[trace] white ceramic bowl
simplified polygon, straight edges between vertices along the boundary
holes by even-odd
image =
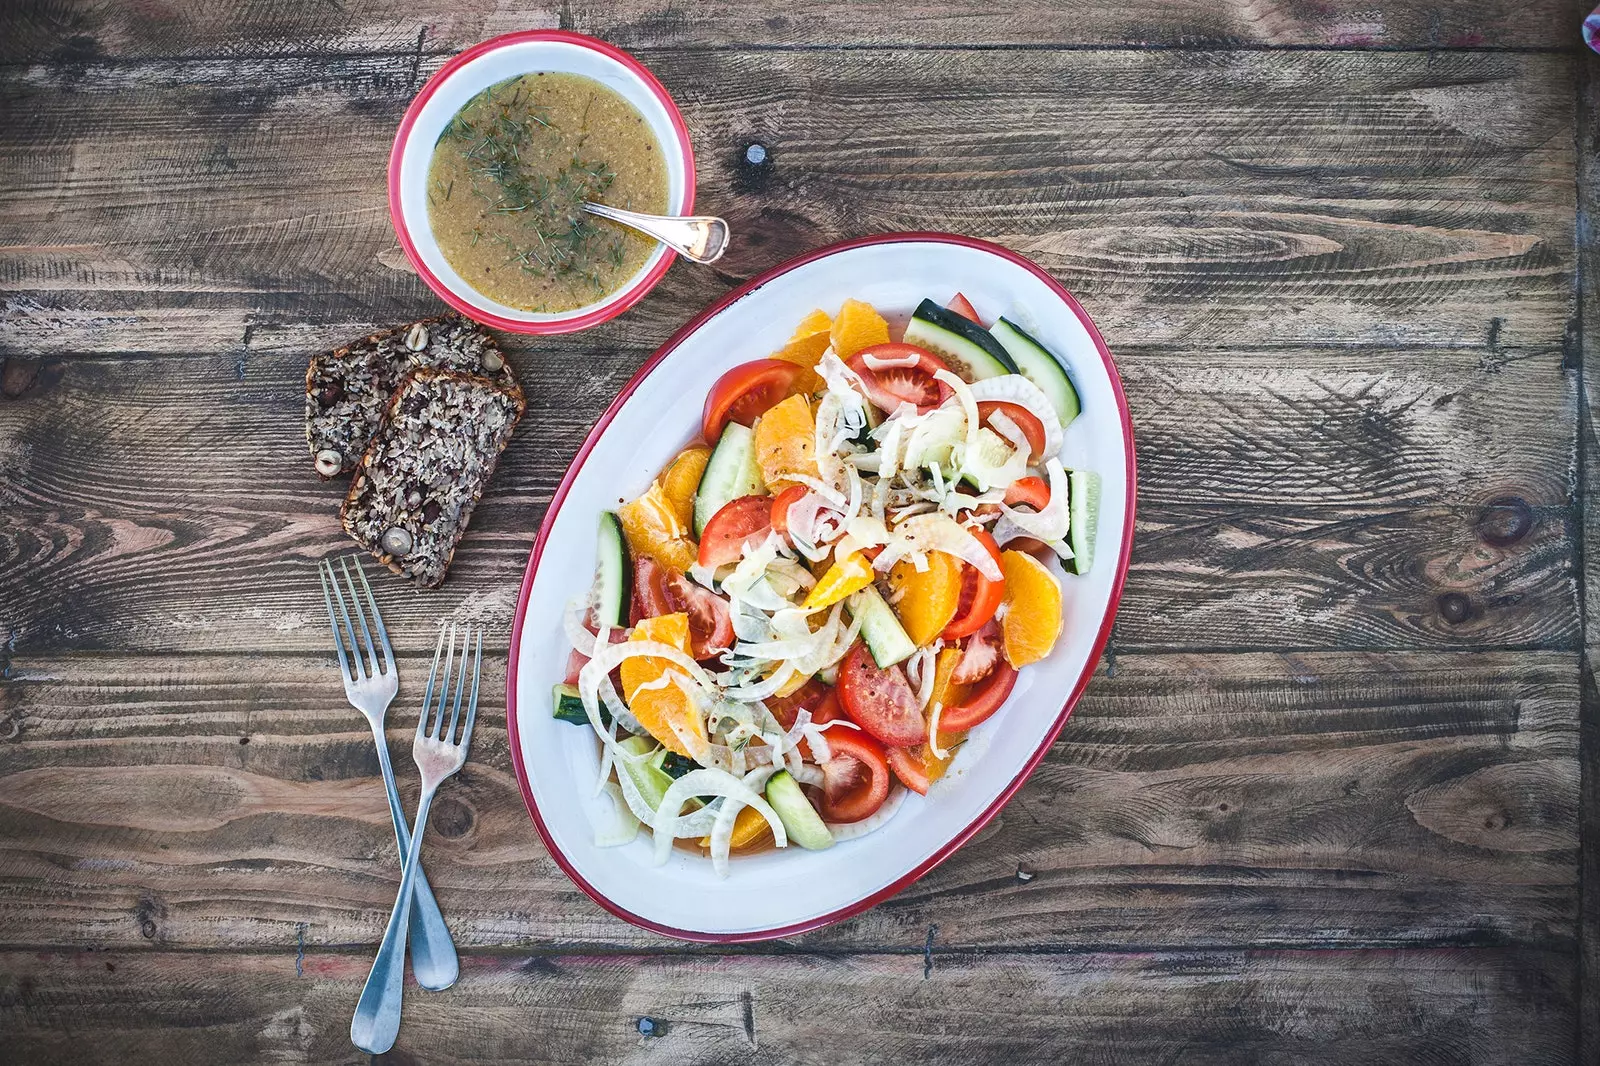
[[[590,77],[619,93],[645,118],[660,145],[668,169],[668,214],[692,214],[695,188],[695,168],[688,130],[676,106],[661,84],[633,57],[608,43],[574,33],[553,30],[517,32],[490,39],[454,57],[428,81],[409,107],[398,129],[388,171],[391,220],[402,248],[421,278],[447,303],[473,319],[498,328],[523,333],[564,333],[591,327],[616,316],[642,298],[666,272],[675,253],[659,245],[635,275],[613,293],[589,305],[559,313],[536,313],[510,307],[477,291],[448,263],[434,238],[428,218],[427,177],[436,142],[450,120],[477,93],[503,80],[538,71],[570,73]]]
[[[531,814],[552,856],[585,892],[622,918],[670,936],[701,941],[745,941],[797,934],[850,916],[901,889],[960,846],[1000,809],[1047,750],[1087,682],[1110,630],[1132,546],[1136,466],[1131,426],[1117,371],[1093,324],[1073,298],[1037,266],[1006,249],[978,240],[941,234],[896,234],[842,244],[803,256],[743,286],[687,324],[629,383],[592,431],[550,503],[525,577],[511,644],[508,714],[513,760]],[[945,300],[962,291],[986,321],[1004,313],[1065,359],[1084,403],[1082,413],[1065,432],[1063,464],[1099,472],[1103,482],[1096,559],[1088,575],[1064,580],[1065,629],[1050,657],[1022,671],[1008,703],[961,747],[949,775],[925,797],[910,795],[893,819],[870,835],[816,853],[790,849],[734,858],[729,879],[717,879],[709,860],[677,850],[663,867],[652,867],[648,833],[625,847],[595,848],[589,812],[610,800],[594,797],[599,758],[593,733],[551,718],[551,689],[564,675],[569,650],[561,620],[566,603],[585,595],[593,574],[598,514],[646,488],[655,474],[698,432],[703,396],[722,371],[780,348],[802,316],[818,306],[834,314],[847,296],[907,315],[924,296]]]

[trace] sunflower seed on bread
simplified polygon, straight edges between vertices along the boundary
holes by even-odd
[[[479,325],[453,313],[375,333],[350,345],[312,357],[308,370],[306,398],[306,436],[316,471],[325,481],[356,467],[374,434],[393,391],[407,373],[417,369],[434,368],[486,376],[504,389],[521,396],[514,371],[490,334]]]
[[[391,570],[434,588],[443,582],[454,551],[526,404],[520,391],[510,391],[487,377],[423,368],[406,376],[391,397],[380,425],[355,472],[340,515],[346,532]]]

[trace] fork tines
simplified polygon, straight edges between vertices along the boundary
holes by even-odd
[[[482,629],[451,623],[448,629],[441,627],[417,732],[418,739],[425,737],[464,748],[469,743],[477,710],[482,647]],[[467,717],[459,740],[455,739],[464,696],[467,696]],[[470,696],[466,691],[469,653],[471,658],[471,683]],[[448,705],[450,709],[449,727],[444,729],[444,717]],[[442,679],[440,675],[441,658],[444,664]],[[452,678],[454,692],[451,700]],[[460,648],[457,654],[458,635]]]
[[[346,556],[338,559],[339,573],[335,572],[332,560],[320,560],[319,570],[340,666],[349,680],[363,680],[378,674],[394,674],[394,660],[390,640],[359,556]],[[377,632],[376,647],[372,628],[368,623],[369,612]],[[349,610],[352,604],[355,611],[354,622]],[[344,589],[339,580],[341,573],[344,580]],[[377,653],[380,646],[382,653],[381,662]]]

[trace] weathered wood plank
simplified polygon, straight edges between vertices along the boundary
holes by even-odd
[[[1572,460],[1571,383],[1553,351],[1495,362],[1468,351],[1223,353],[1139,351],[1125,362],[1142,457],[1139,544],[1117,638],[1119,648],[1195,646],[1360,647],[1571,645],[1578,636],[1567,495]],[[321,648],[307,562],[347,543],[335,520],[342,486],[317,482],[302,450],[302,385],[306,331],[263,332],[260,355],[7,361],[12,398],[0,398],[0,460],[8,506],[0,517],[0,628],[34,653],[78,647],[185,651],[224,646],[306,651]],[[396,592],[396,620],[421,627],[463,595],[497,623],[508,623],[519,574],[552,489],[595,417],[644,355],[569,342],[521,354],[531,409],[459,554],[444,597]],[[1529,421],[1530,402],[1546,403],[1552,414]]]
[[[1182,1062],[1413,1063],[1564,1065],[1573,1061],[1574,981],[1570,957],[1530,950],[1458,950],[1386,952],[1214,952],[1191,954],[781,956],[777,957],[467,956],[459,985],[438,995],[412,989],[392,1061],[440,1063],[619,1062],[882,1063],[1143,1062],[1160,1060],[1180,1047]],[[0,955],[0,1019],[19,1062],[76,1064],[158,1059],[176,1066],[224,1061],[354,1062],[360,1057],[348,1044],[348,1016],[370,964],[365,956],[308,952],[302,961],[293,955],[66,952]],[[856,1017],[870,1004],[870,1026],[837,1024]],[[640,1018],[650,1018],[659,1036],[640,1037]]]
[[[405,4],[384,0],[337,4],[281,3],[220,7],[194,0],[152,6],[38,1],[12,4],[0,46],[0,62],[45,60],[68,64],[104,58],[223,54],[257,56],[345,53],[454,51],[501,32],[558,26],[606,38],[625,47],[748,46],[813,47],[996,45],[1267,47],[1287,45],[1347,48],[1575,48],[1578,16],[1571,0],[1535,0],[1515,5],[1496,0],[1462,0],[1443,6],[1400,0],[1329,0],[1317,3],[1260,3],[1247,0],[1201,5],[1175,0],[1079,0],[1069,3],[1024,0],[974,16],[972,6],[949,0],[919,5],[914,15],[901,8],[871,3],[842,4],[805,0],[783,6],[726,0],[667,9],[640,1],[513,5],[497,0]]]
[[[1014,947],[1491,944],[1521,941],[1574,949],[1577,917],[1576,653],[1333,654],[1124,655],[1098,675],[1054,750],[994,827],[912,888],[863,916],[801,940],[814,949],[916,948],[936,924],[941,945]],[[345,705],[330,656],[73,656],[58,660],[16,655],[0,688],[0,929],[6,945],[209,947],[360,944],[378,939],[398,877],[366,725]],[[660,945],[662,941],[608,916],[578,892],[541,849],[514,783],[503,725],[503,658],[491,659],[472,763],[439,799],[427,843],[431,878],[462,945]],[[404,794],[414,797],[403,722],[390,734]],[[413,698],[424,660],[410,657],[403,669]],[[397,631],[403,647],[427,635]]]
[[[1549,347],[1561,344],[1572,312],[1572,57],[1564,54],[1418,54],[835,50],[775,53],[672,51],[652,58],[667,85],[678,90],[700,153],[702,204],[733,221],[736,249],[712,272],[676,268],[656,295],[591,340],[660,339],[728,284],[833,238],[932,225],[995,239],[1036,257],[1083,297],[1115,346],[1323,345]],[[438,65],[400,56],[13,67],[0,72],[0,98],[19,120],[0,125],[0,347],[31,353],[237,349],[249,324],[400,319],[433,303],[395,251],[381,181],[394,126],[419,77]],[[741,153],[753,141],[768,147],[768,163],[752,169]]]

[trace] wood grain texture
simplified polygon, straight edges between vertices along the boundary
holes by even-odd
[[[810,948],[915,950],[933,925],[943,946],[1064,947],[1505,944],[1575,947],[1577,911],[1576,653],[1123,655],[1098,675],[1049,757],[991,828],[914,886],[860,918],[800,939]],[[360,945],[378,939],[397,880],[391,838],[366,725],[345,706],[330,656],[14,656],[0,698],[0,944],[202,948]],[[502,708],[503,660],[493,657],[471,764],[441,795],[427,840],[430,877],[461,945],[662,947],[665,941],[610,917],[580,894],[540,848],[512,775]],[[390,737],[405,796],[414,795],[403,718],[425,663],[410,658]]]
[[[221,6],[190,0],[151,5],[103,5],[84,0],[19,0],[8,38],[0,44],[0,62],[41,61],[72,63],[114,58],[217,54],[255,56],[384,52],[453,52],[499,32],[558,26],[602,37],[625,47],[748,46],[811,47],[1005,45],[1241,47],[1314,46],[1341,48],[1574,48],[1579,16],[1570,0],[1458,0],[1447,5],[1394,0],[1236,0],[1198,5],[1177,0],[1073,1],[1023,0],[974,16],[971,6],[951,0],[920,4],[913,12],[874,3],[836,4],[807,0],[782,6],[735,0],[666,7],[638,1],[515,4],[500,0],[406,4],[383,0],[335,4],[273,2]]]
[[[1184,1063],[1286,1062],[1320,1064],[1436,1062],[1562,1066],[1573,1061],[1574,982],[1568,957],[1526,950],[1439,950],[1405,952],[1266,951],[1120,955],[905,955],[658,958],[631,956],[467,956],[459,986],[438,995],[411,989],[396,1049],[382,1061],[404,1063],[746,1062],[779,1064],[1091,1062],[1113,1064],[1158,1061],[1177,1047]],[[178,1066],[224,1061],[363,1062],[347,1045],[348,1013],[370,964],[366,956],[309,952],[298,962],[295,955],[66,952],[0,955],[0,1016],[10,1048],[31,1064],[156,1061]],[[872,1006],[871,1024],[844,1024],[866,1004]],[[639,1019],[648,1017],[660,1036],[641,1037]]]
[[[731,219],[736,247],[712,272],[676,268],[653,296],[591,341],[655,344],[728,285],[831,239],[933,225],[994,239],[1036,258],[1084,299],[1114,347],[1427,346],[1549,349],[1561,345],[1572,314],[1572,56],[1552,54],[1414,54],[987,51],[672,52],[660,54],[655,67],[684,107],[699,154],[702,205]],[[0,69],[0,96],[13,120],[0,127],[0,346],[24,354],[239,349],[252,325],[403,320],[435,306],[394,248],[382,182],[393,130],[406,101],[437,59],[363,58],[177,61]],[[754,169],[740,160],[750,142],[766,146],[769,162]]]
[[[1141,350],[1127,360],[1127,382],[1141,449],[1141,498],[1134,564],[1115,640],[1120,649],[1195,647],[1362,648],[1573,646],[1579,637],[1573,529],[1566,505],[1573,461],[1573,381],[1551,351],[1498,362],[1473,352],[1168,352]],[[0,514],[0,631],[32,653],[78,648],[320,650],[323,638],[308,562],[348,545],[335,520],[342,485],[317,482],[307,460],[302,432],[303,370],[309,331],[263,331],[251,355],[25,360],[26,380],[0,401],[0,464],[6,508]],[[569,342],[518,351],[531,405],[439,595],[420,594],[393,580],[393,618],[422,632],[440,612],[462,612],[508,628],[519,575],[551,492],[593,421],[645,354]],[[1464,616],[1449,615],[1440,597],[1465,596]],[[1528,403],[1548,404],[1553,414],[1530,422]],[[343,340],[320,331],[317,345]]]

